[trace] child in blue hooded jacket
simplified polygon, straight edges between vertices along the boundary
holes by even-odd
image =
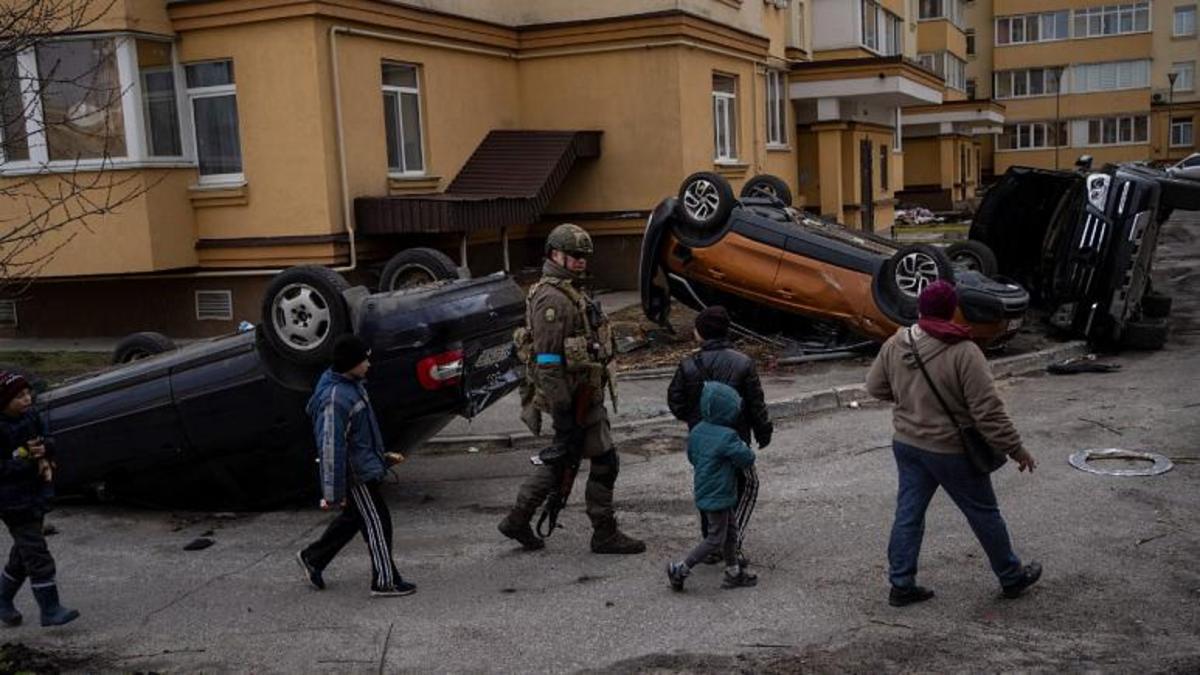
[[[739,436],[736,427],[743,401],[735,389],[719,382],[709,381],[704,384],[700,399],[701,421],[692,428],[688,439],[687,456],[694,469],[694,497],[696,506],[705,516],[709,525],[706,538],[681,561],[668,563],[667,572],[671,587],[678,592],[683,590],[684,581],[692,568],[713,552],[720,552],[725,560],[726,568],[722,584],[723,589],[754,586],[758,579],[737,562],[738,533],[734,512],[737,502],[736,471],[754,464],[755,458],[753,451]]]

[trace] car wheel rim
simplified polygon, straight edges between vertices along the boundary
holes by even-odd
[[[957,254],[951,259],[953,264],[959,268],[967,271],[982,272],[982,264],[979,258],[972,254],[963,252]]]
[[[684,207],[689,216],[701,222],[709,220],[716,212],[720,202],[720,196],[714,184],[707,180],[697,178],[686,189],[684,193]]]
[[[328,302],[317,289],[305,284],[290,284],[275,295],[272,305],[273,326],[277,335],[292,348],[301,351],[310,351],[320,347],[329,334],[331,323],[331,315]]]
[[[895,280],[900,291],[910,297],[917,297],[926,286],[940,278],[936,260],[927,254],[919,252],[915,252],[902,257],[897,264],[895,274]]]
[[[400,268],[392,278],[390,286],[388,290],[398,290],[407,288],[411,288],[432,283],[438,279],[432,270],[422,265],[416,264],[410,264]]]

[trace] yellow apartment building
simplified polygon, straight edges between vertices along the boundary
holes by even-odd
[[[977,0],[964,7],[973,47],[967,61],[967,86],[976,98],[994,100],[1005,105],[1006,121],[1001,134],[982,143],[984,175],[1001,174],[1011,165],[1069,169],[1080,155],[1091,155],[1097,163],[1138,160],[1176,160],[1196,150],[1194,130],[1200,110],[1195,83],[1195,67],[1200,51],[1196,27],[1197,2],[1193,0],[1150,0],[1117,3],[1094,0]],[[1173,89],[1168,76],[1175,73]]]
[[[903,109],[965,98],[963,85],[918,64],[918,4],[904,0],[611,0],[584,3],[547,0],[105,0],[91,4],[105,11],[71,33],[36,41],[0,61],[1,219],[15,224],[64,183],[86,187],[74,199],[104,205],[102,186],[117,181],[126,197],[65,229],[46,232],[19,254],[43,262],[32,284],[0,301],[0,334],[23,336],[115,336],[142,329],[192,337],[229,332],[240,320],[258,321],[262,289],[275,271],[294,264],[330,265],[356,282],[373,284],[388,257],[413,245],[438,249],[475,274],[537,266],[545,233],[558,222],[575,221],[596,236],[599,284],[617,289],[635,286],[639,237],[650,209],[693,171],[717,171],[735,185],[759,173],[777,174],[791,185],[798,206],[868,230],[891,227],[896,193],[905,183]],[[71,222],[77,203],[55,204],[48,221]],[[961,59],[962,36],[946,30],[944,52]],[[954,139],[969,131],[954,120]]]

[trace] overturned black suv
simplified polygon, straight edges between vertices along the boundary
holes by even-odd
[[[1200,181],[1177,177],[1143,164],[1108,165],[1092,171],[1090,157],[1081,157],[1074,172],[1012,166],[984,197],[970,229],[970,239],[986,244],[996,256],[1000,273],[1029,289],[1034,303],[1047,311],[1050,324],[1061,331],[1084,337],[1098,349],[1158,349],[1165,343],[1172,299],[1151,289],[1150,271],[1161,225],[1174,210],[1200,210]]]

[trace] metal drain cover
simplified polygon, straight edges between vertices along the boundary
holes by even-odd
[[[1123,476],[1152,476],[1164,473],[1173,468],[1173,463],[1166,457],[1160,454],[1151,452],[1113,448],[1094,448],[1077,451],[1070,456],[1068,461],[1073,467],[1086,472],[1100,475]],[[1139,460],[1154,463],[1146,468],[1101,468],[1088,463],[1090,459],[1116,459]]]

